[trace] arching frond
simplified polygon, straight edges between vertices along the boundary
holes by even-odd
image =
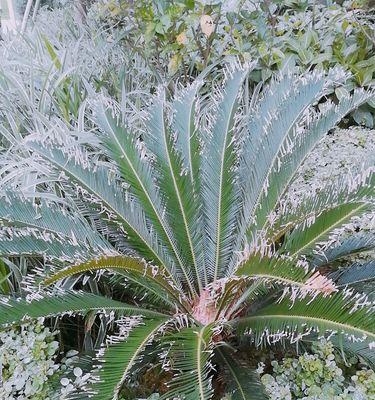
[[[317,113],[312,115],[310,119],[304,127],[295,126],[288,138],[291,149],[287,150],[281,155],[277,165],[273,167],[269,176],[268,187],[260,201],[261,207],[259,206],[255,213],[255,219],[258,230],[265,229],[268,222],[268,218],[271,213],[281,201],[301,165],[308,155],[322,138],[345,116],[373,97],[374,93],[361,90],[356,90],[353,94],[344,98],[336,105],[328,101]],[[329,198],[337,195],[331,187]],[[306,209],[310,214],[314,209]],[[284,225],[288,219],[284,215]],[[318,198],[323,197],[317,193]],[[308,199],[306,206],[310,205]],[[317,201],[314,198],[310,201]]]
[[[274,242],[291,229],[299,225],[310,224],[320,215],[341,205],[364,202],[375,203],[375,174],[370,168],[350,178],[346,176],[342,177],[336,181],[330,182],[317,193],[313,196],[307,195],[301,198],[298,204],[293,204],[289,201],[279,203],[279,209],[277,213],[276,219],[268,224],[267,232],[267,236],[270,242]]]
[[[42,283],[47,286],[52,284],[55,282],[73,275],[89,271],[92,272],[105,269],[121,273],[131,279],[133,275],[138,275],[138,277],[146,279],[155,283],[163,295],[167,295],[169,301],[175,304],[186,304],[177,287],[174,287],[171,279],[168,275],[166,271],[163,271],[162,267],[156,267],[148,264],[143,260],[132,257],[120,256],[115,256],[113,257],[107,257],[96,260],[92,260],[82,264],[74,265],[58,271],[45,279]]]
[[[284,244],[279,251],[280,253],[284,252],[288,253],[290,257],[298,257],[302,255],[310,255],[318,245],[324,243],[330,236],[334,230],[339,228],[350,221],[354,216],[360,216],[374,208],[373,203],[361,202],[354,202],[340,205],[324,212],[319,216],[315,220],[311,225],[307,227],[303,225],[295,229],[291,234],[287,236]]]
[[[183,166],[186,171],[187,171],[194,188],[197,190],[199,186],[196,181],[199,177],[199,169],[201,161],[199,137],[199,133],[197,129],[195,121],[198,115],[197,108],[197,94],[204,82],[203,80],[198,79],[185,89],[181,89],[176,99],[174,99],[172,106],[173,117],[172,124],[174,130],[176,134],[176,149],[181,155]]]
[[[148,230],[144,213],[136,200],[128,197],[119,185],[111,179],[111,173],[104,167],[98,167],[94,173],[87,168],[85,168],[63,153],[60,149],[54,148],[46,148],[37,144],[31,144],[30,147],[58,169],[68,175],[70,181],[78,185],[77,189],[92,196],[92,200],[101,202],[104,210],[108,210],[112,218],[117,219],[124,227],[129,242],[138,251],[148,259],[164,266],[173,278],[174,274],[174,264],[159,241],[155,233]]]
[[[206,272],[204,268],[203,237],[203,228],[202,219],[199,214],[201,207],[191,175],[186,170],[181,153],[177,152],[176,143],[177,139],[168,126],[165,107],[165,102],[163,97],[158,97],[150,112],[148,125],[149,129],[144,138],[145,146],[153,153],[155,169],[158,171],[158,183],[165,194],[166,207],[168,211],[168,218],[170,225],[174,227],[175,236],[178,243],[187,243],[187,246],[179,247],[188,265],[192,265],[192,270],[194,278],[194,282],[198,287],[200,292],[207,281]]]
[[[94,373],[95,382],[90,385],[85,391],[85,396],[89,395],[89,398],[97,400],[106,400],[116,398],[123,384],[128,377],[134,366],[142,361],[142,354],[147,344],[153,341],[158,332],[163,326],[168,319],[159,318],[157,319],[146,319],[134,327],[125,327],[125,331],[118,336],[112,338],[106,349],[101,350],[103,354],[98,356],[100,368],[96,374]]]
[[[73,313],[85,313],[89,311],[106,312],[114,311],[121,315],[131,316],[136,315],[151,317],[166,317],[162,313],[137,307],[113,300],[105,297],[83,292],[67,292],[60,295],[46,295],[29,302],[25,300],[19,299],[15,300],[4,297],[0,298],[0,324],[4,327],[10,324],[18,323],[27,318],[31,318],[48,317]]]
[[[321,251],[313,257],[310,263],[312,267],[318,267],[329,264],[344,257],[354,254],[371,250],[375,247],[375,234],[370,232],[368,233],[361,233],[353,235],[343,239],[338,243],[336,243]]]
[[[212,335],[212,325],[202,327],[182,328],[179,332],[166,336],[164,339],[166,346],[170,345],[169,356],[173,362],[172,367],[176,371],[176,375],[171,382],[170,389],[161,399],[168,399],[182,396],[186,400],[208,400],[212,398],[213,392],[211,381],[211,366],[210,362],[212,355],[211,343]]]
[[[4,225],[12,227],[34,229],[45,233],[49,233],[59,238],[68,242],[72,240],[83,247],[103,252],[107,249],[111,249],[112,246],[101,236],[76,212],[72,212],[68,210],[42,198],[34,202],[13,194],[5,193],[5,197],[0,201],[0,220]]]
[[[285,259],[279,259],[276,257],[263,257],[255,255],[251,257],[240,265],[236,271],[236,275],[238,276],[250,278],[262,278],[266,280],[277,281],[286,285],[290,285],[301,286],[312,276],[313,272],[311,271],[306,271],[304,267],[298,265],[293,261],[287,258]]]
[[[263,102],[260,102],[259,109],[254,110],[254,115],[248,126],[249,133],[244,142],[240,165],[241,183],[243,187],[243,207],[240,224],[241,228],[240,236],[245,234],[251,224],[255,222],[254,218],[258,210],[262,205],[267,195],[271,185],[270,178],[274,169],[279,170],[281,159],[285,154],[289,152],[297,124],[302,120],[309,106],[323,94],[325,79],[321,74],[311,74],[311,76],[292,82],[290,77],[282,77],[280,85],[275,85],[276,95],[272,91],[272,85],[265,95]],[[282,99],[279,103],[274,104],[274,100],[268,100],[273,95]],[[245,240],[241,236],[239,240]],[[264,207],[268,204],[266,200]],[[268,118],[272,114],[272,118]]]
[[[226,388],[227,393],[231,395],[231,399],[236,400],[267,400],[268,398],[260,381],[259,376],[251,367],[240,360],[236,353],[224,347],[218,347],[215,351],[218,357],[218,362],[225,374],[224,377],[227,389]]]
[[[0,229],[0,257],[38,256],[50,260],[59,265],[63,263],[70,263],[85,260],[95,256],[95,253],[69,241],[63,241],[59,238],[52,235],[39,234],[36,232],[17,229]]]
[[[371,261],[361,264],[355,263],[348,267],[344,267],[335,272],[331,275],[331,279],[335,280],[336,284],[340,287],[350,286],[373,281],[375,280],[375,261]]]
[[[370,344],[371,343],[371,339],[360,341],[356,341],[344,340],[340,337],[334,336],[329,339],[338,351],[341,351],[345,359],[346,355],[359,357],[365,361],[370,366],[373,368],[375,367],[375,353],[372,348]]]
[[[345,298],[340,292],[327,298],[320,294],[316,299],[312,301],[308,298],[296,300],[291,304],[289,299],[285,299],[276,304],[269,305],[255,312],[250,315],[239,319],[235,324],[240,332],[251,332],[254,336],[257,343],[261,343],[262,341],[279,340],[286,337],[295,340],[310,332],[315,331],[321,334],[328,332],[334,332],[342,336],[347,340],[354,338],[361,340],[367,339],[370,341],[375,341],[375,315],[370,306],[365,306],[361,305],[361,299],[351,299]]]

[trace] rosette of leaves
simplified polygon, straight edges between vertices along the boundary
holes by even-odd
[[[146,118],[135,119],[128,125],[115,101],[101,96],[85,114],[92,132],[83,132],[56,119],[40,118],[37,128],[2,154],[2,182],[0,256],[44,257],[46,267],[31,272],[27,279],[30,295],[24,300],[2,296],[0,306],[0,325],[5,326],[24,319],[71,314],[106,313],[117,320],[118,332],[98,354],[95,377],[85,391],[71,398],[111,399],[118,396],[122,385],[150,362],[151,355],[155,356],[169,373],[168,391],[161,398],[209,399],[227,392],[237,399],[266,399],[257,376],[236,351],[239,345],[267,346],[276,341],[287,343],[308,338],[309,334],[330,334],[337,338],[342,349],[359,354],[370,362],[374,361],[370,348],[375,339],[375,320],[372,305],[360,294],[337,288],[335,282],[321,274],[339,257],[371,248],[375,243],[362,235],[335,248],[321,247],[337,228],[374,207],[374,177],[371,168],[352,180],[346,177],[328,186],[314,197],[305,198],[296,204],[285,203],[284,197],[299,167],[318,141],[346,115],[374,96],[373,92],[358,90],[342,98],[338,105],[324,99],[337,77],[327,78],[320,74],[279,77],[260,93],[246,96],[248,69],[231,65],[218,68],[216,81],[211,83],[198,79],[172,99],[161,93],[156,96]],[[112,286],[117,289],[113,298],[85,292],[86,277],[91,274],[109,276]],[[35,180],[27,186],[22,179],[24,169],[34,172]],[[360,279],[374,279],[372,272],[364,266]]]

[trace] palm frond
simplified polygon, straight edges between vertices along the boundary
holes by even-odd
[[[213,390],[211,383],[211,366],[210,362],[212,355],[211,343],[212,333],[212,325],[201,327],[185,328],[176,333],[164,337],[165,344],[170,347],[168,358],[170,358],[172,369],[176,371],[175,376],[172,380],[170,385],[170,389],[161,399],[168,399],[182,396],[186,400],[208,400],[212,398]]]
[[[124,277],[128,275],[131,280],[133,275],[138,275],[138,277],[151,281],[156,284],[160,291],[169,298],[169,302],[176,304],[186,304],[186,299],[180,298],[181,294],[177,287],[173,287],[173,282],[167,272],[163,271],[162,267],[156,267],[148,264],[143,260],[132,257],[120,256],[116,256],[112,257],[107,257],[89,261],[85,263],[71,266],[56,272],[50,276],[43,280],[42,284],[46,286],[50,285],[60,280],[76,274],[80,274],[89,271],[91,272],[105,269],[121,273]]]
[[[313,271],[307,271],[301,266],[297,265],[295,261],[285,258],[269,257],[254,255],[240,265],[236,271],[237,276],[249,278],[259,278],[281,282],[286,285],[302,286],[312,275]]]
[[[0,323],[3,327],[7,325],[21,322],[23,319],[30,318],[48,317],[73,313],[85,313],[89,311],[106,312],[114,311],[121,315],[132,316],[137,315],[154,318],[165,317],[165,314],[116,301],[105,297],[83,292],[66,292],[60,295],[46,295],[31,301],[19,299],[14,300],[6,297],[1,297],[0,302]]]
[[[315,73],[291,83],[289,77],[282,77],[280,85],[275,85],[275,95],[272,91],[272,85],[257,110],[254,110],[254,117],[250,120],[248,125],[249,133],[244,142],[240,169],[241,181],[243,188],[243,205],[240,237],[255,222],[254,218],[264,199],[267,195],[271,183],[270,178],[274,169],[279,170],[281,158],[290,151],[291,143],[295,129],[305,116],[307,108],[323,94],[325,79],[322,75]],[[281,101],[275,104],[273,100],[269,100],[268,96],[282,97]],[[288,84],[288,90],[285,89]]]
[[[197,184],[196,180],[199,176],[200,161],[200,148],[199,137],[196,125],[197,111],[197,94],[204,82],[200,79],[198,79],[185,89],[181,89],[178,97],[174,99],[172,106],[173,117],[172,124],[176,134],[176,148],[181,155],[183,166],[186,171],[187,171],[194,188],[197,189]]]
[[[296,300],[291,304],[290,300],[285,298],[277,304],[273,304],[256,311],[248,316],[238,319],[236,325],[240,333],[251,332],[258,344],[265,341],[279,340],[285,338],[296,340],[312,332],[319,332],[320,336],[327,332],[336,333],[347,340],[353,339],[375,341],[375,315],[370,305],[363,305],[361,297],[348,298],[340,292],[330,297],[318,296],[313,300],[307,298]]]
[[[187,312],[190,308],[183,299],[175,299],[165,290],[161,290],[160,285],[150,278],[143,276],[138,273],[126,272],[118,269],[113,272],[110,271],[108,279],[105,274],[105,279],[113,290],[119,294],[124,293],[137,304],[140,303],[146,308],[158,310],[162,310],[163,312],[172,314],[175,313],[177,309]],[[185,297],[182,294],[181,297]]]
[[[260,381],[258,374],[243,362],[240,361],[236,354],[235,354],[230,350],[225,347],[218,347],[215,351],[218,357],[218,362],[225,372],[225,382],[227,387],[226,391],[231,395],[231,399],[236,400],[266,400],[268,398]]]
[[[310,263],[312,267],[318,267],[332,263],[344,257],[354,254],[371,250],[375,247],[375,234],[370,232],[368,233],[362,233],[356,234],[340,240],[340,242],[332,245],[321,251],[313,257]]]
[[[191,272],[185,259],[184,260],[177,242],[174,233],[165,216],[165,202],[164,195],[156,185],[156,176],[155,171],[148,159],[142,159],[142,153],[137,146],[137,137],[123,126],[119,122],[116,118],[112,116],[113,111],[105,110],[103,104],[99,104],[95,109],[96,115],[96,121],[101,129],[106,133],[104,141],[110,152],[112,157],[118,165],[125,182],[130,185],[130,190],[136,197],[143,208],[147,218],[151,221],[153,227],[159,235],[165,247],[169,249],[169,253],[176,261],[176,267],[194,295],[195,290],[192,284],[192,279]]]
[[[103,209],[109,213],[109,219],[118,220],[123,226],[129,243],[138,251],[149,260],[165,267],[174,279],[174,263],[160,243],[156,234],[148,229],[144,213],[138,202],[126,193],[111,177],[111,172],[105,167],[99,167],[92,171],[88,168],[84,167],[67,155],[61,149],[55,148],[46,148],[40,145],[31,142],[30,147],[60,171],[64,172],[69,177],[69,181],[78,185],[75,189],[91,197],[92,202],[99,201]]]
[[[53,203],[44,199],[39,199],[35,202],[30,201],[14,194],[4,193],[4,197],[0,203],[0,220],[4,225],[12,227],[35,229],[44,233],[49,233],[59,238],[68,242],[72,240],[81,246],[88,249],[90,248],[97,252],[103,252],[108,249],[109,250],[112,246],[102,237],[76,212],[69,211],[66,207],[60,207]]]
[[[229,76],[223,88],[222,97],[218,102],[216,109],[216,118],[212,130],[212,136],[207,140],[209,144],[203,155],[202,164],[202,196],[204,204],[203,211],[206,222],[205,226],[206,234],[207,262],[206,267],[209,274],[209,280],[216,280],[227,264],[231,254],[227,251],[232,245],[234,238],[233,231],[236,225],[236,220],[239,207],[239,191],[234,188],[236,181],[236,168],[237,154],[235,150],[236,137],[233,129],[236,123],[235,118],[239,105],[240,90],[246,75],[247,71],[236,70],[226,72]]]
[[[60,264],[66,262],[70,263],[79,261],[83,261],[95,256],[95,252],[80,245],[71,240],[63,240],[59,237],[51,234],[35,231],[31,229],[12,229],[6,228],[0,228],[0,257],[38,256],[49,260],[53,260],[54,263]]]
[[[175,236],[178,243],[187,243],[189,246],[180,246],[180,252],[183,254],[187,264],[193,266],[193,275],[200,292],[203,286],[202,281],[207,284],[206,272],[204,266],[203,241],[203,226],[199,213],[201,206],[194,187],[194,181],[186,171],[181,154],[176,149],[177,138],[167,125],[166,110],[166,106],[164,96],[160,95],[156,100],[149,113],[148,130],[144,137],[144,141],[147,149],[151,151],[154,158],[154,165],[159,174],[158,179],[158,183],[165,194],[166,207],[168,211],[168,218],[170,226],[174,227]]]
[[[299,199],[298,204],[294,204],[287,200],[279,203],[279,207],[276,218],[272,222],[268,221],[267,236],[271,242],[275,242],[284,234],[296,226],[308,223],[310,224],[320,215],[324,212],[345,204],[351,203],[362,202],[375,203],[375,175],[371,167],[350,178],[346,176],[328,184],[320,190],[314,196],[308,195]]]
[[[356,341],[352,341],[344,340],[340,337],[336,336],[330,338],[331,342],[338,351],[342,351],[341,352],[345,360],[345,355],[353,356],[358,357],[366,362],[367,364],[373,368],[375,367],[375,353],[372,348],[370,344],[371,340]]]
[[[295,229],[291,234],[286,237],[285,242],[279,250],[280,253],[286,253],[293,257],[298,257],[302,255],[311,255],[318,245],[324,243],[330,236],[334,230],[339,228],[350,221],[353,217],[362,215],[366,212],[370,211],[375,206],[371,203],[365,202],[355,202],[351,203],[345,203],[324,212],[319,216],[315,220],[310,226],[306,226],[303,224]]]
[[[273,167],[268,178],[268,183],[267,190],[263,191],[259,204],[254,216],[258,230],[263,230],[268,223],[268,218],[270,214],[282,200],[287,190],[297,173],[298,169],[311,151],[324,136],[328,132],[335,127],[337,123],[341,121],[343,117],[374,96],[372,92],[361,90],[357,90],[351,95],[341,99],[338,105],[330,102],[325,103],[319,112],[310,116],[304,127],[295,126],[289,136],[288,139],[292,148],[290,151],[286,151],[281,155],[277,165]],[[284,217],[284,224],[288,219]],[[311,213],[314,210],[307,210]]]
[[[145,319],[142,323],[132,328],[125,327],[125,332],[115,337],[112,337],[107,348],[102,350],[103,355],[99,355],[99,364],[100,368],[94,376],[96,381],[87,387],[85,391],[85,397],[77,397],[83,399],[88,397],[95,400],[106,400],[118,397],[118,393],[134,367],[142,361],[142,353],[149,342],[153,340],[159,331],[168,320],[164,318],[159,318],[155,319]]]

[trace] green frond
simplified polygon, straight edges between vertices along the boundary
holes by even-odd
[[[375,353],[371,346],[370,347],[371,340],[355,341],[345,340],[341,337],[337,336],[330,337],[331,342],[337,350],[337,351],[341,351],[344,359],[347,359],[347,355],[352,356],[358,357],[366,362],[370,367],[375,368]]]
[[[191,308],[184,299],[175,299],[165,290],[161,290],[160,285],[151,279],[138,273],[126,272],[117,269],[116,272],[110,275],[108,281],[109,285],[120,293],[124,292],[136,303],[140,302],[146,308],[160,310],[165,313],[174,314],[177,309],[182,310],[182,312],[188,312]],[[184,297],[183,293],[180,297]]]
[[[11,324],[18,323],[27,318],[31,318],[48,317],[73,313],[85,313],[89,311],[106,312],[114,311],[121,315],[131,316],[138,315],[154,318],[165,317],[162,313],[130,305],[101,296],[83,292],[67,292],[63,294],[51,296],[49,295],[29,302],[21,299],[12,299],[4,297],[0,298],[0,326],[5,326]]]
[[[321,251],[313,257],[310,263],[312,267],[318,267],[332,263],[344,257],[358,253],[367,251],[372,250],[375,246],[375,233],[361,233],[342,239],[340,242],[330,246],[323,251]]]
[[[375,174],[372,172],[364,171],[353,178],[350,181],[347,176],[342,177],[336,181],[330,182],[317,193],[312,196],[308,195],[299,199],[298,204],[290,204],[290,202],[279,204],[280,208],[276,219],[267,228],[267,236],[270,242],[274,242],[287,232],[298,225],[302,225],[308,221],[313,220],[324,212],[327,212],[332,209],[349,203],[370,202],[374,203],[375,199]]]
[[[142,355],[148,343],[152,341],[168,319],[158,318],[156,319],[146,319],[139,325],[132,328],[128,336],[120,336],[112,338],[112,341],[104,351],[104,356],[99,356],[100,366],[96,378],[97,380],[86,389],[86,393],[89,394],[89,398],[95,400],[105,400],[117,398],[119,391],[133,369],[137,364],[142,362]]]
[[[161,399],[169,399],[182,396],[186,400],[208,400],[212,398],[213,392],[211,381],[211,367],[210,362],[212,355],[211,345],[212,331],[212,325],[201,327],[183,328],[178,332],[165,336],[163,340],[166,346],[170,348],[168,357],[171,361],[171,366],[176,373],[170,384],[170,389]]]
[[[52,235],[37,235],[34,233],[20,231],[14,228],[10,237],[9,232],[3,232],[0,228],[0,257],[7,257],[31,256],[44,257],[58,264],[65,262],[77,262],[77,260],[83,261],[94,256],[93,252],[78,245],[72,243],[61,241],[61,239]]]
[[[310,226],[305,226],[303,225],[293,230],[291,234],[286,236],[285,242],[278,252],[281,253],[286,253],[293,257],[298,257],[302,255],[311,255],[316,247],[328,239],[330,235],[335,229],[339,228],[350,221],[354,216],[360,216],[374,208],[373,204],[365,202],[354,202],[340,205],[324,212],[319,216],[315,220]]]
[[[200,157],[200,148],[199,137],[195,121],[197,114],[197,95],[204,82],[200,79],[198,79],[187,88],[181,90],[177,98],[174,100],[172,105],[173,117],[172,125],[176,133],[176,148],[181,155],[183,166],[188,172],[188,174],[195,190],[200,186],[196,181],[199,177]]]
[[[155,158],[154,163],[155,168],[158,172],[158,178],[157,182],[165,195],[165,199],[169,224],[174,227],[175,236],[178,243],[186,243],[188,246],[181,246],[180,251],[184,257],[185,263],[189,266],[189,270],[185,275],[194,277],[194,284],[198,286],[200,292],[207,281],[206,272],[204,266],[203,239],[203,225],[199,213],[201,206],[194,187],[194,181],[186,171],[181,154],[177,151],[175,133],[167,126],[166,109],[166,104],[163,96],[158,96],[149,113],[148,130],[144,137],[144,142],[148,150],[150,150]]]
[[[268,206],[266,200],[269,191],[278,188],[269,179],[273,177],[272,171],[280,169],[281,159],[290,151],[290,143],[296,128],[313,102],[322,96],[326,81],[323,75],[314,73],[299,79],[292,81],[290,76],[282,77],[279,85],[271,86],[265,93],[263,100],[259,102],[259,106],[253,111],[253,115],[248,124],[248,134],[244,141],[240,167],[241,184],[243,188],[243,204],[240,223],[240,231],[236,246],[240,247],[245,239],[245,234],[254,229],[255,218],[260,209],[264,209]],[[276,103],[274,99],[269,99],[272,95],[282,100]]]
[[[209,280],[216,280],[227,265],[231,254],[231,250],[235,237],[233,233],[236,226],[237,216],[239,208],[239,191],[234,188],[237,181],[235,167],[238,157],[235,147],[236,143],[234,128],[236,122],[235,117],[239,105],[240,90],[248,71],[226,71],[229,76],[224,85],[221,98],[216,107],[216,119],[212,128],[212,135],[208,140],[208,145],[202,157],[202,185],[203,211],[205,220],[207,261],[206,266],[209,276]]]
[[[266,400],[269,398],[264,391],[262,383],[260,382],[259,375],[253,370],[245,362],[241,362],[240,355],[235,353],[226,347],[219,347],[214,351],[217,355],[218,363],[225,373],[224,377],[226,385],[226,390],[232,400]]]
[[[373,93],[359,89],[349,96],[341,99],[338,105],[328,101],[323,108],[307,122],[302,131],[296,126],[290,134],[288,138],[293,145],[292,151],[286,151],[281,155],[277,165],[272,168],[268,178],[267,190],[263,191],[258,207],[255,212],[255,218],[257,229],[261,230],[265,229],[268,224],[268,216],[276,207],[281,201],[303,162],[320,140],[332,129],[348,114],[373,97]],[[284,224],[289,223],[288,219],[284,217]],[[313,209],[307,209],[307,212],[311,213]],[[318,192],[317,197],[323,197]],[[310,205],[308,200],[306,206]]]
[[[276,257],[263,257],[256,255],[251,257],[240,265],[236,271],[237,276],[249,278],[261,278],[268,280],[280,282],[285,285],[300,286],[302,285],[312,276],[313,272],[309,271],[308,272],[301,266],[296,265],[296,263],[288,259],[280,259]]]
[[[121,187],[111,177],[111,172],[104,167],[97,167],[95,171],[85,168],[63,153],[63,151],[57,148],[46,148],[38,144],[31,143],[30,147],[60,171],[63,171],[68,177],[70,181],[102,203],[103,208],[114,214],[115,218],[122,224],[126,232],[127,239],[132,247],[149,260],[159,265],[163,265],[168,271],[173,278],[174,276],[174,264],[165,250],[155,233],[148,230],[145,216],[142,209],[136,200],[129,197]]]
[[[96,121],[98,125],[105,133],[104,142],[108,149],[112,157],[116,162],[126,183],[130,185],[130,190],[134,195],[142,206],[146,216],[151,222],[154,228],[158,234],[164,246],[169,249],[169,253],[176,261],[176,268],[180,273],[181,277],[189,287],[193,295],[196,292],[192,284],[191,272],[181,253],[180,248],[176,240],[174,230],[172,230],[165,216],[165,203],[164,194],[155,184],[156,178],[156,174],[151,162],[148,158],[142,159],[142,153],[137,146],[137,137],[127,129],[119,123],[110,110],[105,110],[102,103],[95,108],[96,116]]]
[[[76,265],[70,266],[55,273],[45,279],[42,284],[46,286],[50,285],[60,280],[76,274],[80,274],[86,272],[92,272],[105,269],[121,273],[121,275],[127,277],[133,281],[137,275],[139,282],[144,279],[157,285],[161,296],[166,297],[171,305],[182,304],[188,305],[183,300],[179,298],[181,294],[178,288],[174,287],[172,282],[166,271],[163,271],[162,267],[155,267],[147,264],[145,261],[138,258],[122,256],[115,256],[113,257],[107,257],[89,261],[85,263]]]
[[[353,337],[362,340],[367,339],[370,341],[375,341],[375,314],[371,310],[371,306],[361,306],[359,301],[358,307],[355,299],[346,298],[342,293],[338,293],[329,297],[325,297],[321,294],[314,299],[308,298],[296,300],[292,303],[286,298],[275,304],[269,305],[254,312],[250,315],[239,319],[233,323],[237,326],[238,333],[251,332],[258,344],[265,340],[269,340],[286,337],[293,339],[297,338],[301,335],[315,331],[322,335],[328,332],[334,332],[348,340]]]
[[[67,207],[60,206],[44,199],[38,199],[37,203],[10,193],[5,193],[3,198],[0,202],[0,220],[4,225],[19,228],[25,228],[36,229],[44,233],[49,233],[63,240],[70,242],[73,240],[83,247],[87,248],[91,248],[96,251],[103,251],[112,247],[106,240],[102,237],[84,220],[80,214],[67,210]]]

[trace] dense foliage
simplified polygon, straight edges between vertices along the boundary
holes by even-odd
[[[43,320],[39,320],[37,324],[25,325],[11,331],[0,332],[0,340],[1,348],[0,359],[2,384],[0,386],[0,397],[5,400],[16,398],[20,400],[31,398],[38,400],[44,400],[49,398],[51,388],[47,382],[56,371],[58,367],[54,362],[53,358],[58,348],[58,343],[53,335],[48,328],[43,327]]]
[[[286,70],[302,72],[316,68],[325,70],[338,65],[351,72],[354,76],[333,95],[339,98],[346,92],[357,86],[366,87],[374,83],[375,63],[374,15],[362,8],[366,2],[348,1],[342,5],[308,1],[217,1],[211,2],[195,0],[177,1],[155,1],[147,0],[137,1],[134,5],[122,0],[102,0],[94,3],[91,12],[92,16],[108,24],[111,30],[155,68],[161,76],[165,75],[167,66],[169,76],[182,75],[186,77],[196,73],[208,65],[224,58],[238,57],[242,60],[257,62],[249,78],[255,83],[267,81],[275,71]],[[355,122],[370,127],[374,126],[373,115],[374,102],[363,106],[353,114]]]
[[[0,395],[2,400],[24,400],[28,399],[39,400],[64,400],[73,391],[83,386],[90,376],[88,373],[84,374],[81,368],[74,366],[77,361],[77,351],[71,350],[63,357],[58,359],[59,344],[56,331],[52,333],[49,328],[44,326],[44,319],[40,318],[35,321],[23,323],[0,332],[0,341],[1,351],[0,355],[1,375]]]
[[[266,373],[262,377],[262,381],[271,400],[291,400],[295,399],[312,400],[334,400],[371,399],[375,394],[375,371],[364,368],[360,369],[346,381],[345,372],[353,366],[347,361],[341,360],[334,352],[333,346],[328,342],[321,342],[312,346],[312,354],[305,353],[296,358],[284,358],[280,364],[277,360],[272,362],[272,375]],[[350,361],[355,365],[357,361],[355,358]]]

